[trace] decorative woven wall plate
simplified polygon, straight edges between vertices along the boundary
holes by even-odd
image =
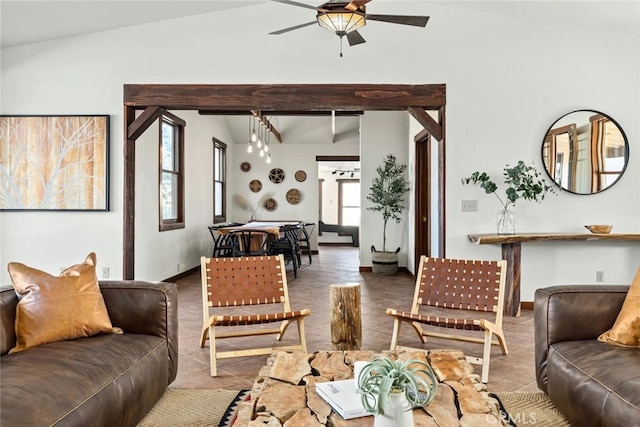
[[[272,199],[274,198],[268,198],[264,203],[264,207],[266,211],[271,212],[275,211],[276,210],[278,205],[276,200]]]
[[[247,172],[250,171],[251,167],[251,164],[248,162],[242,162],[240,166],[240,168],[243,172]]]
[[[298,204],[301,200],[302,196],[299,190],[294,188],[287,191],[286,195],[286,199],[290,204],[294,205]]]
[[[253,180],[249,183],[249,187],[251,191],[255,193],[259,192],[262,188],[262,183],[258,180]]]
[[[307,173],[302,170],[298,170],[295,174],[295,178],[298,182],[302,182],[306,180],[307,175],[305,174]]]
[[[270,181],[274,183],[281,183],[284,179],[285,178],[285,174],[283,170],[278,168],[275,168],[270,171],[269,176]]]

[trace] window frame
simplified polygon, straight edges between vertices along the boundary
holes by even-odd
[[[213,194],[213,221],[214,223],[226,222],[226,209],[227,205],[226,200],[227,193],[226,189],[227,175],[227,144],[214,137],[212,138],[213,144],[213,186],[212,190]],[[222,189],[222,215],[216,215],[216,181],[216,167],[222,167],[221,177]],[[216,165],[216,150],[221,150],[221,154],[220,165]]]
[[[164,111],[160,117],[159,124],[159,180],[158,184],[159,222],[159,231],[165,231],[185,228],[185,211],[184,172],[184,129],[187,123],[178,117],[168,112]],[[167,219],[163,219],[162,187],[162,180],[163,174],[168,172],[176,175],[176,190],[177,194],[176,209],[176,218]],[[177,160],[174,161],[174,169],[163,169],[163,125],[165,123],[173,127],[174,131],[174,137],[173,146],[175,160],[175,150],[177,152]]]
[[[361,180],[357,178],[350,179],[335,179],[338,184],[338,225],[343,225],[343,208],[345,207],[343,203],[343,184],[357,183],[361,185]],[[356,208],[354,207],[362,208],[361,203],[357,206],[345,206],[351,208]]]

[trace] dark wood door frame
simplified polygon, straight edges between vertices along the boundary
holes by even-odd
[[[221,113],[242,110],[259,110],[269,114],[280,111],[316,112],[321,111],[364,111],[368,110],[407,111],[425,128],[414,138],[417,144],[422,145],[429,135],[440,142],[439,165],[440,185],[444,188],[444,161],[446,84],[408,85],[378,84],[292,84],[238,85],[160,84],[124,84],[124,170],[123,279],[134,279],[135,251],[135,140],[166,110],[214,110]],[[424,171],[430,172],[430,165],[424,162],[430,157],[422,155],[416,161],[416,179],[420,173],[420,180],[415,183],[416,201],[421,200],[420,212],[423,212],[424,195],[429,187],[423,176]],[[429,233],[416,223],[416,254],[429,253]],[[442,187],[439,199],[440,256],[444,256],[444,239],[445,235],[444,218],[445,195]],[[438,110],[438,120],[434,120],[426,111]],[[430,203],[426,203],[427,218],[429,218]],[[136,110],[144,111],[136,118]],[[429,152],[429,144],[424,144]]]

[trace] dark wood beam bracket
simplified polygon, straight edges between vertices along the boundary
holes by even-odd
[[[431,135],[435,140],[440,141],[442,140],[442,129],[441,125],[436,122],[424,109],[413,107],[409,107],[408,111]]]
[[[164,111],[163,107],[153,106],[149,106],[144,110],[142,114],[133,121],[127,128],[127,139],[131,141],[135,141],[159,116],[161,116]]]

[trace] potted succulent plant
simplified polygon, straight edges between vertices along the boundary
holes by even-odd
[[[515,205],[517,200],[522,199],[540,203],[548,192],[555,194],[554,188],[547,184],[546,180],[540,176],[543,175],[532,165],[527,165],[522,161],[518,161],[516,165],[510,168],[508,164],[503,170],[504,182],[507,186],[503,199],[497,192],[498,186],[486,172],[481,172],[477,171],[473,173],[468,177],[462,179],[463,184],[470,184],[479,185],[488,194],[493,194],[498,198],[503,208],[498,212],[496,221],[498,234],[515,234],[515,225],[513,212],[508,208]]]
[[[383,159],[383,164],[376,169],[377,175],[373,181],[366,199],[374,204],[366,209],[381,213],[384,220],[382,252],[376,250],[374,246],[371,247],[372,255],[372,267],[373,273],[390,275],[397,274],[398,266],[398,256],[399,246],[395,252],[386,252],[386,229],[388,221],[392,219],[399,223],[403,212],[406,208],[405,197],[410,188],[406,175],[407,165],[398,163],[395,155],[389,154]]]
[[[364,408],[375,416],[374,421],[374,427],[409,426],[414,426],[412,408],[426,406],[432,401],[437,390],[437,380],[431,367],[423,361],[414,358],[404,361],[394,360],[387,356],[376,356],[363,367],[358,377],[358,391],[361,395],[361,400]]]

